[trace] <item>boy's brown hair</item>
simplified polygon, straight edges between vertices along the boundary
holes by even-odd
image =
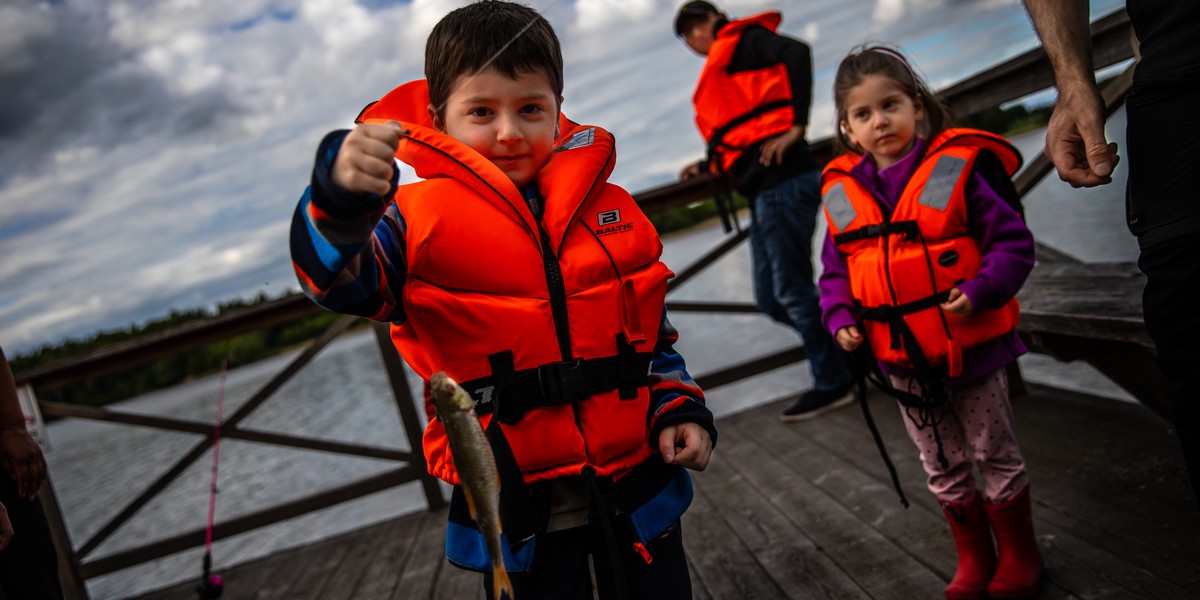
[[[497,0],[482,0],[448,13],[433,29],[427,41],[425,56],[425,71],[431,101],[439,117],[444,117],[445,104],[458,77],[464,75],[470,76],[490,66],[513,78],[524,73],[543,71],[557,97],[561,99],[563,87],[563,63],[560,43],[550,23],[534,9],[516,3]]]

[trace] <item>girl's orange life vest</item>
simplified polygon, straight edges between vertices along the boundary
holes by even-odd
[[[395,154],[425,180],[400,186],[394,200],[405,225],[406,275],[402,301],[408,320],[391,325],[391,339],[412,368],[425,380],[440,369],[460,383],[493,376],[493,358],[511,352],[511,367],[518,372],[575,359],[587,360],[617,356],[620,337],[642,353],[650,353],[657,343],[668,277],[674,276],[659,259],[662,247],[655,230],[627,191],[606,182],[615,162],[614,139],[605,130],[561,120],[555,152],[535,180],[544,201],[544,215],[539,223],[515,185],[494,164],[464,144],[433,129],[427,114],[429,99],[424,80],[399,87],[360,113],[359,122],[399,121],[408,131]],[[600,476],[619,474],[644,461],[652,453],[647,424],[649,399],[644,361],[635,398],[622,399],[615,388],[576,402],[531,409],[515,423],[500,425],[526,483],[579,473],[590,464]],[[427,399],[430,420],[422,439],[429,472],[452,484],[459,484],[444,428]],[[495,416],[494,412],[480,416],[485,429]],[[552,271],[562,277],[550,282]]]
[[[969,235],[965,190],[980,151],[990,152],[999,158],[1010,178],[1019,168],[1022,160],[1016,149],[1002,137],[971,129],[950,129],[931,140],[924,158],[907,184],[890,218],[886,217],[874,197],[848,173],[862,158],[856,154],[845,154],[829,163],[823,171],[822,188],[824,208],[830,234],[838,249],[846,255],[851,288],[869,342],[877,359],[913,370],[944,366],[949,377],[961,374],[961,351],[1007,333],[1017,326],[1020,311],[1015,297],[999,309],[980,311],[966,318],[945,313],[937,306],[954,286],[975,276],[981,266],[980,242]]]
[[[719,30],[710,48],[693,97],[696,124],[709,146],[710,167],[728,173],[745,148],[758,141],[783,133],[795,124],[792,93],[785,64],[780,63],[764,69],[731,73],[727,69],[743,32],[748,26],[757,25],[774,32],[783,18],[779,12],[766,12],[729,22]]]

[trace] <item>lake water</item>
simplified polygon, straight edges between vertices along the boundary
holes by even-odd
[[[346,335],[332,344],[243,423],[243,427],[358,443],[409,449],[372,334],[364,332]],[[198,436],[66,419],[48,427],[52,450],[47,453],[53,480],[74,543],[79,546],[200,440]],[[221,446],[216,518],[219,522],[376,474],[396,466],[389,461],[343,457],[226,439]],[[1027,220],[1038,239],[1083,260],[1091,262],[1133,261],[1138,247],[1123,225],[1124,163],[1120,164],[1113,185],[1090,190],[1073,190],[1052,175],[1026,198]],[[213,544],[216,570],[422,509],[425,501],[418,484],[408,484]],[[682,333],[678,348],[693,374],[701,375],[726,365],[794,345],[799,340],[792,331],[757,315],[672,314],[672,321]],[[205,525],[207,515],[211,454],[198,461],[95,552],[94,558]],[[88,581],[89,593],[97,600],[124,598],[200,576],[201,548]],[[709,404],[718,416],[740,411],[810,387],[806,363],[783,368],[748,381],[707,391]],[[751,301],[750,257],[745,243],[672,293],[675,300]],[[121,403],[119,409],[211,423],[215,419],[218,379],[211,377]],[[1087,365],[1061,363],[1043,356],[1027,356],[1020,361],[1027,379],[1127,401],[1130,397]],[[225,415],[231,414],[296,355],[292,353],[228,372],[225,394]],[[678,272],[719,241],[721,233],[714,224],[665,237],[665,261]],[[1037,130],[1013,139],[1029,161],[1040,151],[1043,133]],[[1123,111],[1109,122],[1109,139],[1123,140]],[[410,384],[419,398],[416,379],[410,372]]]

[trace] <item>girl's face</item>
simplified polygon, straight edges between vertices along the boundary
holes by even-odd
[[[445,119],[440,119],[431,104],[429,111],[436,128],[471,147],[497,166],[519,187],[531,181],[549,159],[557,133],[560,98],[554,93],[544,71],[523,73],[513,78],[490,66],[478,74],[460,76],[452,88],[444,109]]]
[[[880,75],[867,75],[859,85],[852,87],[846,97],[845,118],[840,124],[851,141],[873,157],[879,170],[892,165],[907,154],[913,146],[916,135],[917,124],[925,118],[921,102],[909,96],[901,86],[890,78]]]

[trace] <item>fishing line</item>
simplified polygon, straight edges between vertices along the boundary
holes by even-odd
[[[219,451],[222,423],[224,393],[227,370],[227,358],[223,358],[221,366],[214,431],[213,454],[209,494],[209,503],[205,539],[205,552],[203,560],[201,582],[197,585],[196,590],[201,600],[209,600],[219,598],[223,591],[223,577],[219,574],[211,572],[212,559],[211,555],[216,496],[218,492],[218,479]]]

